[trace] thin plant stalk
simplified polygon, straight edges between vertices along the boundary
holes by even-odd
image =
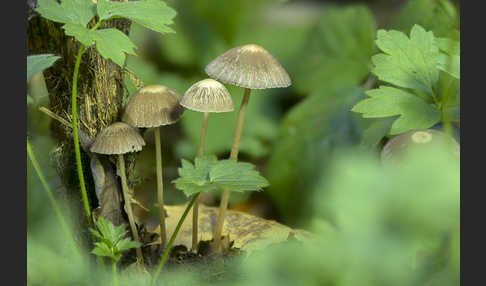
[[[163,185],[162,162],[161,146],[160,133],[160,128],[155,126],[154,131],[155,138],[156,156],[156,162],[157,184],[157,198],[159,211],[160,225],[161,242],[160,247],[161,251],[163,249],[166,243],[167,239],[165,217],[164,212],[163,189]]]
[[[72,125],[74,141],[75,153],[78,176],[81,189],[83,203],[84,205],[86,218],[90,227],[93,227],[93,223],[91,220],[91,212],[87,195],[84,178],[81,159],[78,130],[77,103],[77,81],[79,72],[79,68],[83,52],[84,52],[84,45],[81,45],[78,52],[75,64],[74,71],[73,79],[72,96]]]
[[[242,133],[245,114],[246,109],[249,101],[251,89],[245,88],[244,95],[238,114],[237,120],[237,124],[233,141],[233,143],[230,155],[230,159],[237,159],[238,157],[240,139]],[[219,212],[215,229],[213,235],[213,245],[215,251],[220,251],[221,245],[221,237],[224,223],[224,219],[228,204],[230,194],[229,190],[224,190],[222,195]]]
[[[112,260],[112,270],[113,284],[114,286],[118,286],[117,274],[117,270],[116,261],[114,260]]]
[[[79,257],[80,255],[78,249],[74,240],[71,232],[66,222],[59,206],[46,180],[38,162],[32,149],[27,137],[27,148],[28,156],[41,182],[43,187],[47,194],[53,208],[60,223],[62,229],[65,234],[71,248],[75,255]]]
[[[122,182],[122,188],[125,202],[125,206],[128,217],[131,230],[134,240],[139,241],[139,238],[135,223],[131,205],[131,198],[128,193],[128,188],[126,178],[124,159],[122,154],[118,154],[118,158],[120,170],[120,174]],[[143,256],[140,248],[138,247],[137,246],[136,251],[137,258],[142,266],[144,261]]]
[[[192,250],[196,250],[198,241],[198,219],[199,205],[199,201],[196,200],[193,207],[192,231]],[[198,151],[197,155],[201,157],[204,153],[205,141],[209,116],[209,112],[205,112],[204,114],[204,118],[200,137],[200,142]]]
[[[79,70],[80,65],[82,56],[85,49],[85,45],[81,44],[76,59],[73,76],[72,97],[72,125],[74,142],[76,163],[82,196],[83,203],[84,205],[86,218],[87,218],[89,227],[93,227],[93,223],[91,219],[91,212],[87,195],[84,178],[81,159],[81,155],[79,143],[78,127],[77,106],[77,85]],[[97,29],[101,25],[102,21],[98,21],[91,29],[93,31]]]
[[[178,223],[172,235],[171,236],[169,241],[167,247],[164,252],[160,262],[153,276],[151,285],[154,286],[160,273],[168,257],[172,244],[173,244],[182,225],[191,208],[198,199],[200,194],[201,193],[196,193],[193,197],[187,206]]]

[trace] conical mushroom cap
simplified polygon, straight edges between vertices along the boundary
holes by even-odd
[[[136,152],[142,150],[142,146],[145,146],[145,142],[140,134],[134,128],[127,124],[122,122],[116,122],[101,131],[97,136],[90,148],[90,151],[94,153],[105,154],[109,155],[114,154],[123,154],[131,152]]]
[[[188,109],[201,112],[229,112],[234,110],[232,99],[227,89],[222,84],[215,80],[211,79],[204,79],[192,85],[185,93],[180,102],[181,105]]]
[[[149,85],[139,90],[132,96],[125,109],[122,120],[132,126],[148,128],[153,127],[158,127],[162,125],[169,125],[175,123],[181,116],[184,110],[179,104],[181,97],[175,90],[162,85]]]
[[[206,66],[205,71],[208,75],[222,82],[251,89],[260,89],[286,87],[291,86],[291,81],[288,74],[275,57],[262,47],[254,44],[250,44],[233,48],[220,55]]]

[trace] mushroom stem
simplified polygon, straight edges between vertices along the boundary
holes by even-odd
[[[166,228],[164,211],[163,192],[163,187],[162,164],[161,144],[160,135],[160,128],[155,126],[154,131],[155,138],[156,156],[156,163],[157,185],[157,196],[159,211],[160,224],[160,228],[161,240],[160,249],[163,250],[167,240]]]
[[[245,87],[244,96],[242,102],[239,109],[237,120],[237,124],[233,141],[233,143],[230,155],[230,159],[237,159],[238,157],[240,139],[242,132],[245,114],[246,109],[249,101],[251,89]],[[228,204],[230,194],[229,190],[224,190],[222,195],[217,223],[213,235],[213,249],[217,252],[221,252],[221,239],[222,231],[224,223],[224,219]]]
[[[121,179],[122,183],[122,187],[125,204],[125,208],[127,213],[132,234],[135,241],[139,241],[139,238],[135,223],[131,206],[131,198],[128,193],[128,189],[126,177],[124,159],[122,154],[119,154],[118,157],[120,172]],[[136,254],[138,259],[141,264],[143,264],[143,256],[140,248],[136,248]]]
[[[196,250],[197,246],[198,238],[198,216],[199,202],[200,201],[196,200],[193,207],[192,229],[192,250]],[[198,151],[197,155],[201,157],[204,153],[205,140],[207,131],[207,128],[209,116],[209,112],[205,112],[204,114],[204,118],[200,137],[200,142]]]

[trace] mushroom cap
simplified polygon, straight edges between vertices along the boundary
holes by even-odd
[[[134,128],[127,124],[123,122],[116,122],[104,129],[98,134],[90,148],[90,151],[94,153],[105,154],[109,155],[114,154],[123,154],[131,152],[136,152],[142,150],[142,146],[145,146],[145,142],[140,134]]]
[[[164,125],[169,125],[175,123],[183,113],[184,109],[179,103],[181,96],[174,90],[162,85],[149,85],[138,90],[130,99],[125,109],[125,110],[121,120],[135,127],[142,127],[146,128],[157,127]]]
[[[188,109],[201,112],[229,112],[234,110],[234,107],[232,99],[228,91],[224,85],[213,79],[204,79],[193,84],[185,93],[180,102],[181,105]]]
[[[253,44],[249,44],[230,49],[210,62],[205,68],[205,72],[211,77],[216,79],[222,82],[250,89],[260,89],[286,87],[291,86],[291,80],[288,74],[276,58],[261,46]]]
[[[395,137],[386,143],[381,153],[381,158],[382,162],[390,161],[403,158],[411,149],[415,148],[439,145],[444,145],[450,148],[452,154],[458,158],[460,155],[460,147],[456,140],[447,134],[441,131],[430,129],[426,129],[424,130],[413,130],[402,134]]]

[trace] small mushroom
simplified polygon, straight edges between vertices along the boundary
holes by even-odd
[[[200,156],[204,154],[204,148],[208,122],[209,114],[210,113],[230,112],[234,110],[232,99],[227,89],[222,84],[215,80],[211,79],[204,79],[192,85],[185,93],[180,102],[181,105],[188,109],[204,113],[204,117],[200,139],[199,149],[197,155]],[[199,204],[197,200],[193,207],[192,249],[196,250],[197,246],[198,230],[198,214]]]
[[[119,173],[121,177],[123,194],[125,203],[125,208],[127,213],[132,234],[134,240],[139,241],[138,233],[136,228],[131,205],[131,198],[128,192],[124,159],[122,154],[140,151],[145,144],[145,142],[140,134],[133,128],[127,124],[122,122],[116,122],[104,129],[98,134],[90,148],[90,151],[94,153],[109,155],[118,155]],[[137,257],[140,263],[143,263],[143,256],[140,248],[136,248]]]
[[[404,133],[395,137],[386,143],[381,152],[381,160],[383,163],[397,161],[405,157],[412,149],[417,148],[430,146],[434,144],[439,145],[446,146],[451,150],[451,154],[459,158],[460,154],[460,147],[456,140],[447,134],[441,131],[430,129],[424,130],[415,130]]]
[[[224,83],[227,83],[245,88],[244,95],[238,114],[237,123],[231,151],[230,158],[237,159],[239,148],[239,143],[243,126],[245,112],[249,101],[251,89],[283,88],[291,85],[291,80],[288,74],[275,57],[262,47],[254,44],[250,44],[232,48],[216,58],[206,66],[205,71],[209,76]],[[230,192],[226,189],[221,197],[220,210],[214,233],[214,249],[220,252],[221,237],[224,221],[224,216],[227,208]]]
[[[138,90],[130,99],[125,110],[121,120],[132,126],[140,128],[149,128],[154,127],[154,131],[156,152],[157,193],[159,211],[161,239],[161,243],[160,248],[163,249],[167,240],[164,211],[163,192],[162,161],[160,135],[159,127],[176,123],[184,111],[184,109],[179,103],[181,96],[174,90],[162,85],[149,85]]]

